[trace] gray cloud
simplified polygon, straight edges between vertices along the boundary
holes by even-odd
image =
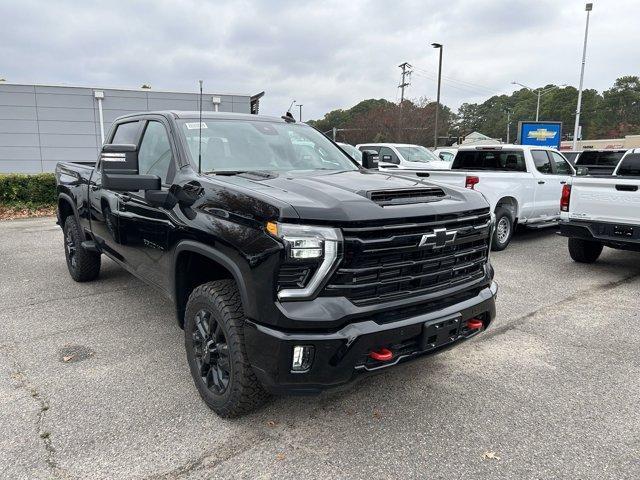
[[[0,76],[11,82],[53,83],[133,87],[149,82],[155,89],[196,91],[198,79],[203,78],[208,91],[255,93],[266,89],[262,112],[280,114],[294,98],[304,105],[305,118],[316,118],[333,108],[347,108],[365,97],[397,99],[400,70],[396,66],[406,60],[417,67],[407,94],[411,97],[435,97],[436,53],[429,45],[433,40],[445,44],[443,101],[454,108],[466,101],[479,101],[494,93],[507,93],[513,90],[512,79],[534,86],[550,83],[577,84],[584,22],[584,2],[577,0],[527,0],[373,1],[215,1],[178,0],[90,2],[24,0],[0,3]],[[626,74],[638,74],[638,48],[640,36],[636,27],[640,6],[635,0],[601,1],[595,4],[592,19],[585,86],[601,90],[610,86],[616,77]]]

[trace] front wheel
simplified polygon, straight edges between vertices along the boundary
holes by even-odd
[[[568,247],[571,258],[575,261],[581,263],[594,263],[599,257],[603,250],[603,246],[600,242],[586,240],[577,238],[568,238]]]
[[[495,210],[496,218],[496,225],[492,241],[492,250],[497,251],[503,251],[508,245],[513,235],[514,229],[514,221],[509,211],[503,208],[499,207]]]
[[[206,404],[220,416],[227,418],[240,416],[257,408],[267,399],[267,394],[256,377],[249,363],[245,348],[244,335],[244,316],[240,296],[235,282],[231,280],[221,280],[206,283],[194,289],[190,296],[186,307],[184,328],[187,359],[196,387]]]

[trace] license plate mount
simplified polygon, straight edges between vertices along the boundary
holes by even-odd
[[[454,341],[459,337],[461,328],[461,319],[458,317],[441,320],[430,321],[424,323],[421,341],[421,349],[424,351],[432,350],[450,343]]]
[[[625,225],[614,225],[613,230],[614,235],[617,236],[630,238],[634,236],[634,231],[633,227]]]

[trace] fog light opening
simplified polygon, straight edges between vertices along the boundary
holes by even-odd
[[[292,360],[292,364],[291,371],[294,373],[305,373],[309,371],[313,362],[314,350],[314,346],[304,346],[296,345],[293,349]]]

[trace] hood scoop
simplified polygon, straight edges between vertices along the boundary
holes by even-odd
[[[447,196],[445,192],[440,187],[429,187],[427,188],[414,188],[391,190],[371,191],[366,194],[367,198],[382,206],[389,205],[402,205],[437,201]]]

